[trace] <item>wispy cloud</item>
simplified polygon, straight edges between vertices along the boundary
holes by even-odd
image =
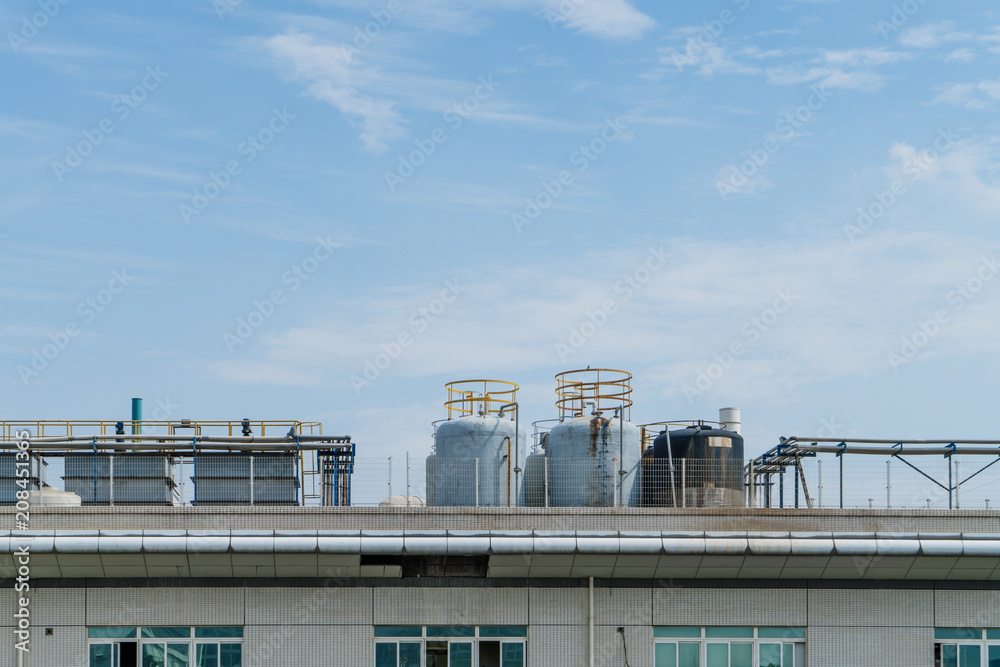
[[[638,40],[655,27],[657,21],[638,10],[625,0],[544,0],[548,19],[585,34],[604,39],[623,39]]]
[[[932,103],[937,104],[947,104],[973,110],[994,110],[1000,100],[1000,79],[995,80],[986,80],[976,83],[949,83],[937,88],[938,94]]]

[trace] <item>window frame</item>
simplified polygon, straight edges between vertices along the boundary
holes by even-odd
[[[136,643],[138,665],[141,667],[143,658],[143,647],[149,645],[162,646],[182,644],[188,647],[188,667],[194,667],[197,659],[198,647],[202,645],[215,645],[220,647],[217,653],[217,658],[221,663],[221,644],[239,644],[240,665],[244,665],[245,659],[244,642],[245,628],[241,626],[88,626],[86,653],[89,667],[94,667],[91,663],[91,647],[96,645],[111,646],[111,667],[120,667],[120,643]],[[189,631],[187,637],[153,636],[144,636],[144,631],[169,628],[185,628]],[[91,637],[91,630],[105,627],[121,629],[132,636],[108,637]],[[239,630],[239,636],[216,636],[202,637],[198,636],[198,630],[215,629],[232,628]]]
[[[426,667],[426,652],[428,642],[446,642],[449,646],[449,664],[451,643],[472,645],[471,661],[473,665],[479,664],[480,656],[480,643],[485,642],[498,642],[502,662],[505,645],[519,645],[521,649],[521,667],[526,667],[528,659],[528,647],[527,626],[504,626],[496,625],[474,626],[433,626],[419,626],[421,630],[420,636],[402,634],[395,636],[388,635],[380,636],[375,628],[382,628],[388,630],[392,628],[415,630],[417,626],[373,626],[373,659],[378,660],[378,644],[395,644],[397,667],[400,654],[400,644],[419,644],[420,663],[411,667]],[[472,635],[444,635],[439,631],[443,628],[472,628]],[[499,634],[505,629],[510,630],[523,628],[523,635],[509,635]],[[486,635],[481,634],[484,628],[489,629]]]
[[[989,656],[991,647],[1000,653],[1000,628],[952,628],[936,627],[934,631],[934,664],[938,667],[944,667],[944,646],[956,646],[955,664],[959,667],[963,667],[962,647],[979,647],[979,664],[971,667],[984,667],[989,665]],[[979,633],[979,638],[955,636],[949,637],[944,635],[955,635],[968,634],[973,631]]]
[[[751,663],[753,667],[760,667],[760,650],[762,645],[777,645],[781,647],[781,667],[806,667],[807,628],[796,626],[734,626],[730,627],[716,626],[654,626],[653,659],[655,664],[657,645],[675,645],[675,664],[680,664],[680,645],[685,644],[698,646],[697,667],[707,667],[708,661],[709,645],[727,645],[727,662],[731,664],[734,644],[742,645],[751,644]],[[791,647],[791,660],[794,665],[784,665],[786,658],[786,646]],[[784,635],[768,636],[780,630],[786,631]],[[794,636],[789,636],[787,631],[794,631]],[[765,630],[765,636],[761,636],[761,630]]]

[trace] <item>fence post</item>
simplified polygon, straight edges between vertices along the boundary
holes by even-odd
[[[682,508],[686,508],[686,458],[681,458],[681,469],[682,477],[681,481],[682,491]]]
[[[410,477],[410,454],[407,450],[406,457],[406,495],[407,499],[406,503],[408,507],[410,503],[411,492]]]
[[[109,455],[109,502],[110,506],[114,506],[114,455]]]
[[[960,473],[960,461],[955,461],[955,505],[956,509],[960,509],[960,487],[962,483]]]
[[[392,458],[391,455],[388,459],[388,476],[389,498],[393,497],[392,496]]]
[[[842,510],[844,506],[844,485],[843,487],[844,479],[843,471],[844,465],[844,461],[843,452],[839,456],[839,506]]]
[[[480,503],[480,490],[479,467],[479,458],[475,458],[474,461],[475,489],[475,506],[478,507]]]
[[[818,470],[818,508],[822,509],[823,505],[822,500],[823,487],[822,476],[822,460],[817,460]]]
[[[255,479],[254,458],[252,454],[249,457],[250,493],[250,505],[253,506],[255,498]]]
[[[544,469],[544,480],[543,484],[544,500],[544,506],[549,508],[549,460],[548,456],[543,457]]]

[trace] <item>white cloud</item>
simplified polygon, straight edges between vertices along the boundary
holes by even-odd
[[[605,39],[640,39],[657,24],[655,20],[638,10],[625,0],[544,0],[546,18],[558,24],[563,24],[582,33]]]
[[[975,55],[970,48],[961,48],[960,49],[956,49],[950,53],[944,58],[945,62],[955,62],[965,64],[972,63],[975,59]]]
[[[942,21],[914,27],[904,30],[899,37],[900,44],[915,48],[927,49],[936,47],[946,42],[967,41],[974,39],[973,34],[954,31],[954,23],[950,21]]]
[[[1000,79],[996,80],[985,80],[975,84],[969,83],[953,83],[938,87],[938,94],[932,103],[939,104],[948,104],[974,110],[991,110],[995,108],[1000,100]]]
[[[364,67],[354,61],[350,52],[342,46],[320,43],[313,36],[293,32],[269,38],[265,43],[271,54],[290,67],[289,78],[305,84],[310,95],[336,108],[361,129],[360,137],[367,150],[374,153],[385,151],[390,141],[405,134],[404,122],[393,101],[377,98],[359,89],[378,74],[373,67]]]

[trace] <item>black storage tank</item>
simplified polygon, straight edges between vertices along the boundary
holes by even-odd
[[[745,506],[744,466],[744,442],[741,434],[701,424],[669,432],[669,441],[666,431],[660,433],[653,443],[652,447],[644,452],[640,465],[641,473],[641,487],[637,505],[651,507],[732,507]],[[673,475],[669,474],[672,457]]]

